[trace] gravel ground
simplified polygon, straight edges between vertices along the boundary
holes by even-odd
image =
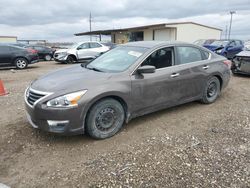
[[[47,133],[31,128],[26,119],[24,107],[23,94],[26,87],[32,80],[43,74],[58,68],[68,66],[52,62],[41,62],[31,66],[26,70],[10,70],[10,68],[0,68],[0,77],[10,95],[0,97],[0,108],[1,112],[0,125],[0,182],[12,187],[137,187],[250,187],[250,77],[240,76],[233,76],[229,85],[216,102],[210,105],[205,105],[195,102],[168,109],[132,120],[120,133],[109,139],[98,141],[92,139],[85,135],[65,137]]]

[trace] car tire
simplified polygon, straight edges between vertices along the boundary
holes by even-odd
[[[96,139],[103,139],[111,137],[117,133],[122,127],[125,119],[125,114],[124,109],[120,102],[116,100],[111,98],[107,98],[100,101],[93,105],[90,110],[87,116],[86,121],[86,130],[88,134],[92,137]]]
[[[220,90],[221,86],[219,79],[216,77],[211,77],[207,82],[203,92],[202,95],[202,97],[201,102],[205,104],[209,104],[213,103],[217,99],[220,94]]]
[[[47,61],[51,61],[52,57],[50,54],[46,54],[44,57],[45,60]]]
[[[23,69],[27,68],[28,64],[28,63],[27,59],[19,57],[20,58],[16,58],[14,63],[17,69]]]
[[[73,57],[72,56],[68,56],[66,60],[66,63],[69,64],[73,64],[75,61]]]

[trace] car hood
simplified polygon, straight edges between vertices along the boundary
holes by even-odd
[[[235,55],[237,56],[246,57],[250,57],[250,51],[242,51],[239,53]]]
[[[203,45],[204,47],[212,51],[214,51],[224,48],[223,46],[207,45]]]
[[[70,49],[59,49],[61,50],[56,50],[55,54],[56,53],[61,53],[66,52]]]
[[[65,90],[65,94],[69,89],[69,92],[80,90],[87,89],[90,87],[96,86],[99,83],[104,83],[104,81],[110,79],[113,75],[110,73],[99,72],[92,70],[87,69],[82,67],[78,64],[79,65],[74,65],[66,68],[60,69],[56,71],[49,73],[33,81],[31,85],[31,88],[39,91],[46,92],[57,92]]]

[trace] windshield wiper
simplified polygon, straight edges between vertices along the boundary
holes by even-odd
[[[86,69],[93,70],[99,72],[104,72],[102,70],[98,69],[99,68],[85,66]]]

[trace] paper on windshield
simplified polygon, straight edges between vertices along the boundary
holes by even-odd
[[[142,53],[134,51],[129,51],[128,54],[136,57],[140,57],[142,54]]]

